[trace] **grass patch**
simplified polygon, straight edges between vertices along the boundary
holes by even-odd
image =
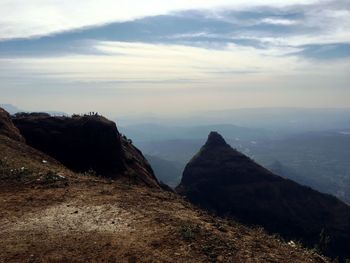
[[[83,176],[94,177],[99,177],[99,176],[95,170],[91,169],[89,169],[89,170],[82,173]]]
[[[193,226],[189,226],[185,225],[187,226],[181,226],[179,229],[180,237],[181,235],[182,239],[187,240],[187,241],[195,239],[196,235],[199,234],[200,230],[200,227],[197,225]]]
[[[216,252],[215,251],[215,247],[214,245],[206,244],[207,245],[203,245],[202,248],[201,247],[203,253],[212,260],[215,260],[217,257],[218,256]]]

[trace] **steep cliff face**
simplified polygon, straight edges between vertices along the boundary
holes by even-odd
[[[4,109],[0,108],[0,135],[3,135],[14,140],[24,142],[24,139],[17,128],[14,126],[11,120],[9,113],[7,113]]]
[[[245,223],[255,225],[262,225],[269,231],[278,233],[287,238],[299,240],[310,246],[316,245],[322,247],[324,253],[331,256],[350,257],[350,211],[350,207],[330,195],[323,194],[276,175],[259,165],[249,158],[230,147],[218,133],[212,131],[206,143],[187,165],[184,171],[182,180],[176,191],[184,195],[193,203],[220,215],[236,218]],[[326,244],[322,244],[326,235],[329,239]],[[324,237],[320,240],[321,232]]]
[[[14,124],[18,127],[22,135],[26,138],[27,144],[53,157],[72,170],[80,172],[84,172],[91,169],[100,175],[113,178],[125,171],[125,166],[123,162],[124,154],[122,150],[120,136],[114,123],[102,117],[96,116],[87,116],[71,118],[65,117],[52,117],[46,114],[26,114],[13,119]]]
[[[27,144],[49,155],[61,162],[62,164],[76,172],[85,172],[92,170],[101,176],[111,178],[124,178],[151,186],[159,187],[156,179],[146,160],[143,158],[142,153],[136,150],[127,140],[122,138],[117,128],[115,123],[101,116],[90,115],[69,117],[55,117],[45,114],[37,114],[20,114],[13,118],[13,122],[18,128],[26,140]]]
[[[146,185],[150,187],[164,187],[159,184],[157,179],[154,173],[152,168],[145,157],[143,156],[142,152],[133,145],[127,138],[121,137],[122,149],[123,150],[126,169],[127,179],[133,182],[140,183]]]

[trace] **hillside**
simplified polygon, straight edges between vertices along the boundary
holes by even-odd
[[[249,158],[230,147],[218,133],[211,132],[206,143],[187,165],[184,171],[182,179],[177,191],[187,197],[189,201],[221,216],[235,218],[246,224],[263,226],[272,233],[278,233],[288,239],[299,240],[311,247],[317,246],[325,253],[334,258],[338,256],[342,259],[350,258],[350,253],[348,249],[350,245],[350,207],[332,196],[318,192],[276,175],[259,165]]]
[[[27,144],[53,157],[69,168],[76,172],[87,172],[92,171],[98,175],[109,178],[128,177],[128,178],[153,187],[159,187],[157,180],[154,175],[152,169],[140,151],[128,142],[127,138],[121,136],[114,122],[108,120],[102,116],[94,115],[88,115],[68,117],[53,117],[47,114],[41,113],[34,113],[30,114],[18,114],[12,120],[26,140]]]
[[[10,118],[10,114],[1,108],[0,109],[0,135],[3,135],[9,138],[14,140],[23,142],[24,140],[23,136],[22,136],[17,128],[13,123]]]
[[[266,234],[263,230],[248,228],[237,223],[216,218],[194,207],[175,194],[134,181],[126,180],[121,175],[114,179],[97,177],[93,174],[73,172],[54,159],[20,141],[11,139],[0,130],[0,201],[0,237],[0,262],[215,262],[328,262],[326,259],[293,243],[288,244],[277,238]],[[129,166],[130,170],[139,173],[139,168],[148,169],[147,167]],[[12,123],[2,112],[2,120]],[[133,156],[134,150],[127,153]],[[123,140],[124,148],[128,142]]]

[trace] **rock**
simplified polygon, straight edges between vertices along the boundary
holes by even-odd
[[[8,112],[7,113],[4,109],[0,108],[0,135],[3,135],[7,137],[16,141],[24,142],[25,141],[23,137],[15,126],[11,120],[11,118]]]
[[[330,240],[327,249],[324,253],[330,256],[337,256],[350,257],[350,214],[350,207],[332,196],[318,192],[308,187],[303,186],[274,174],[227,144],[223,138],[216,131],[209,134],[207,142],[185,167],[180,185],[176,188],[177,192],[183,195],[194,204],[221,216],[234,218],[248,225],[259,225],[265,227],[268,231],[277,233],[290,240],[301,240],[306,245],[312,247],[319,242],[321,232],[325,228]]]
[[[114,123],[102,117],[86,116],[77,118],[61,117],[52,117],[46,114],[27,114],[14,117],[13,120],[14,123],[26,139],[27,144],[43,152],[56,159],[69,168],[77,172],[84,172],[92,169],[98,174],[108,177],[114,177],[126,170],[123,161],[123,152],[121,148],[121,143],[118,131]]]
[[[218,261],[216,262],[223,262],[224,261],[224,257],[221,255],[219,255],[216,260]]]
[[[115,123],[99,115],[89,115],[69,117],[50,116],[44,113],[34,113],[30,114],[17,114],[12,120],[30,146],[39,150],[54,158],[73,171],[83,173],[88,172],[88,174],[96,176],[101,176],[113,179],[118,178],[125,178],[132,182],[146,185],[150,187],[160,187],[151,167],[138,149],[120,135]],[[48,163],[44,159],[42,163]]]

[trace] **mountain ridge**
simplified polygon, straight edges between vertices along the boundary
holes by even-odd
[[[113,179],[120,177],[127,177],[128,180],[132,180],[153,187],[159,187],[158,181],[154,175],[152,169],[140,151],[132,145],[130,141],[119,133],[115,123],[101,116],[95,114],[69,117],[65,116],[52,116],[42,113],[23,113],[12,117],[13,123],[20,131],[26,140],[27,144],[53,157],[69,168],[76,172],[82,173],[91,171],[101,176]],[[138,175],[133,174],[134,169],[138,169]]]
[[[180,184],[176,189],[180,194],[185,196],[192,203],[221,216],[234,218],[248,225],[261,225],[271,232],[280,234],[287,239],[301,240],[308,246],[318,245],[320,234],[325,228],[332,241],[323,252],[332,257],[340,256],[344,259],[350,257],[348,249],[350,242],[350,207],[340,201],[336,198],[327,194],[323,194],[308,187],[302,186],[292,181],[276,175],[259,165],[249,158],[235,150],[225,142],[215,133],[210,133],[208,141],[191,160],[186,167]],[[218,144],[212,142],[219,142]]]

